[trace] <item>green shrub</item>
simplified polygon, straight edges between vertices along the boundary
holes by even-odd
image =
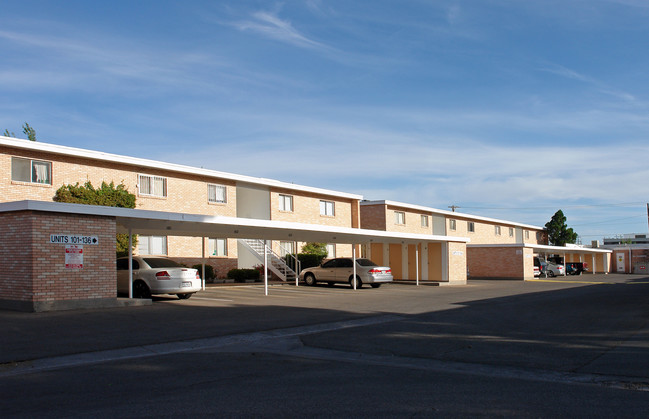
[[[310,267],[319,266],[322,262],[325,257],[324,255],[312,254],[307,254],[301,253],[297,255],[300,264],[302,269],[305,269]],[[294,268],[294,259],[289,255],[285,255],[285,262],[289,267]]]
[[[244,282],[251,279],[257,281],[260,277],[259,271],[255,269],[240,269],[236,268],[230,270],[227,274],[228,279],[233,279],[237,282]]]

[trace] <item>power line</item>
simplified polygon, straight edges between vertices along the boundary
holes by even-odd
[[[571,205],[561,206],[561,208],[579,208],[602,207],[629,207],[641,205],[646,205],[646,202],[630,202],[626,203],[618,203],[596,204]],[[558,206],[549,206],[527,207],[481,207],[463,206],[460,208],[469,209],[475,209],[498,210],[528,210],[551,209],[556,209]],[[450,209],[452,207],[459,208],[461,207],[453,205],[455,206],[449,206]]]

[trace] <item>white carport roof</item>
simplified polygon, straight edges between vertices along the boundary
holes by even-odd
[[[115,217],[117,225],[117,232],[147,235],[159,235],[205,237],[251,238],[274,240],[359,244],[375,242],[380,243],[391,243],[414,244],[424,242],[468,242],[469,238],[447,236],[392,232],[384,231],[265,220],[218,216],[213,216],[99,206],[26,200],[0,204],[0,212],[27,211],[40,211],[61,213]]]
[[[468,245],[468,247],[489,247],[498,248],[507,247],[528,248],[532,248],[534,252],[539,253],[558,253],[556,254],[573,253],[591,254],[600,253],[612,253],[612,251],[607,249],[589,248],[579,247],[557,246],[543,245],[527,243],[523,244],[517,243],[519,244],[480,244]]]

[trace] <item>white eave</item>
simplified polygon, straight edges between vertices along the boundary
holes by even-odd
[[[377,200],[371,201],[365,200],[367,201],[361,201],[360,205],[385,205],[399,207],[406,209],[410,209],[418,211],[455,217],[487,222],[507,226],[512,226],[525,228],[533,230],[543,230],[544,228],[539,226],[529,225],[505,220],[490,218],[463,213],[444,210],[412,204],[386,200]]]
[[[384,231],[265,220],[255,219],[165,212],[123,208],[27,200],[14,202],[0,203],[0,212],[34,211],[115,217],[118,233],[126,233],[130,230],[133,234],[203,237],[251,238],[273,240],[356,244],[373,243],[390,243],[413,244],[428,242],[450,242],[467,243],[470,239],[461,237],[388,232]]]
[[[581,253],[585,254],[592,253],[612,253],[612,251],[607,249],[570,246],[558,246],[544,245],[529,243],[512,243],[508,244],[477,244],[469,245],[466,247],[477,248],[530,248],[535,251],[552,252],[559,254],[568,253]]]
[[[145,168],[153,168],[168,171],[210,177],[292,190],[361,201],[364,196],[349,193],[317,188],[269,179],[235,174],[200,168],[146,159],[132,157],[96,151],[52,144],[0,136],[0,145],[25,150],[44,152],[67,156],[84,158],[108,162],[117,163]]]

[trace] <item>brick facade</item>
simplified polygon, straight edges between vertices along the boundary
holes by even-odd
[[[0,257],[3,261],[3,268],[0,272],[0,307],[26,311],[43,311],[57,309],[110,306],[114,305],[116,299],[115,240],[116,228],[114,219],[110,217],[86,216],[46,213],[34,211],[19,211],[21,212],[0,213],[0,236],[4,237],[0,245]],[[50,243],[50,234],[98,236],[98,245],[83,245],[83,268],[79,269],[66,268],[66,245]]]

